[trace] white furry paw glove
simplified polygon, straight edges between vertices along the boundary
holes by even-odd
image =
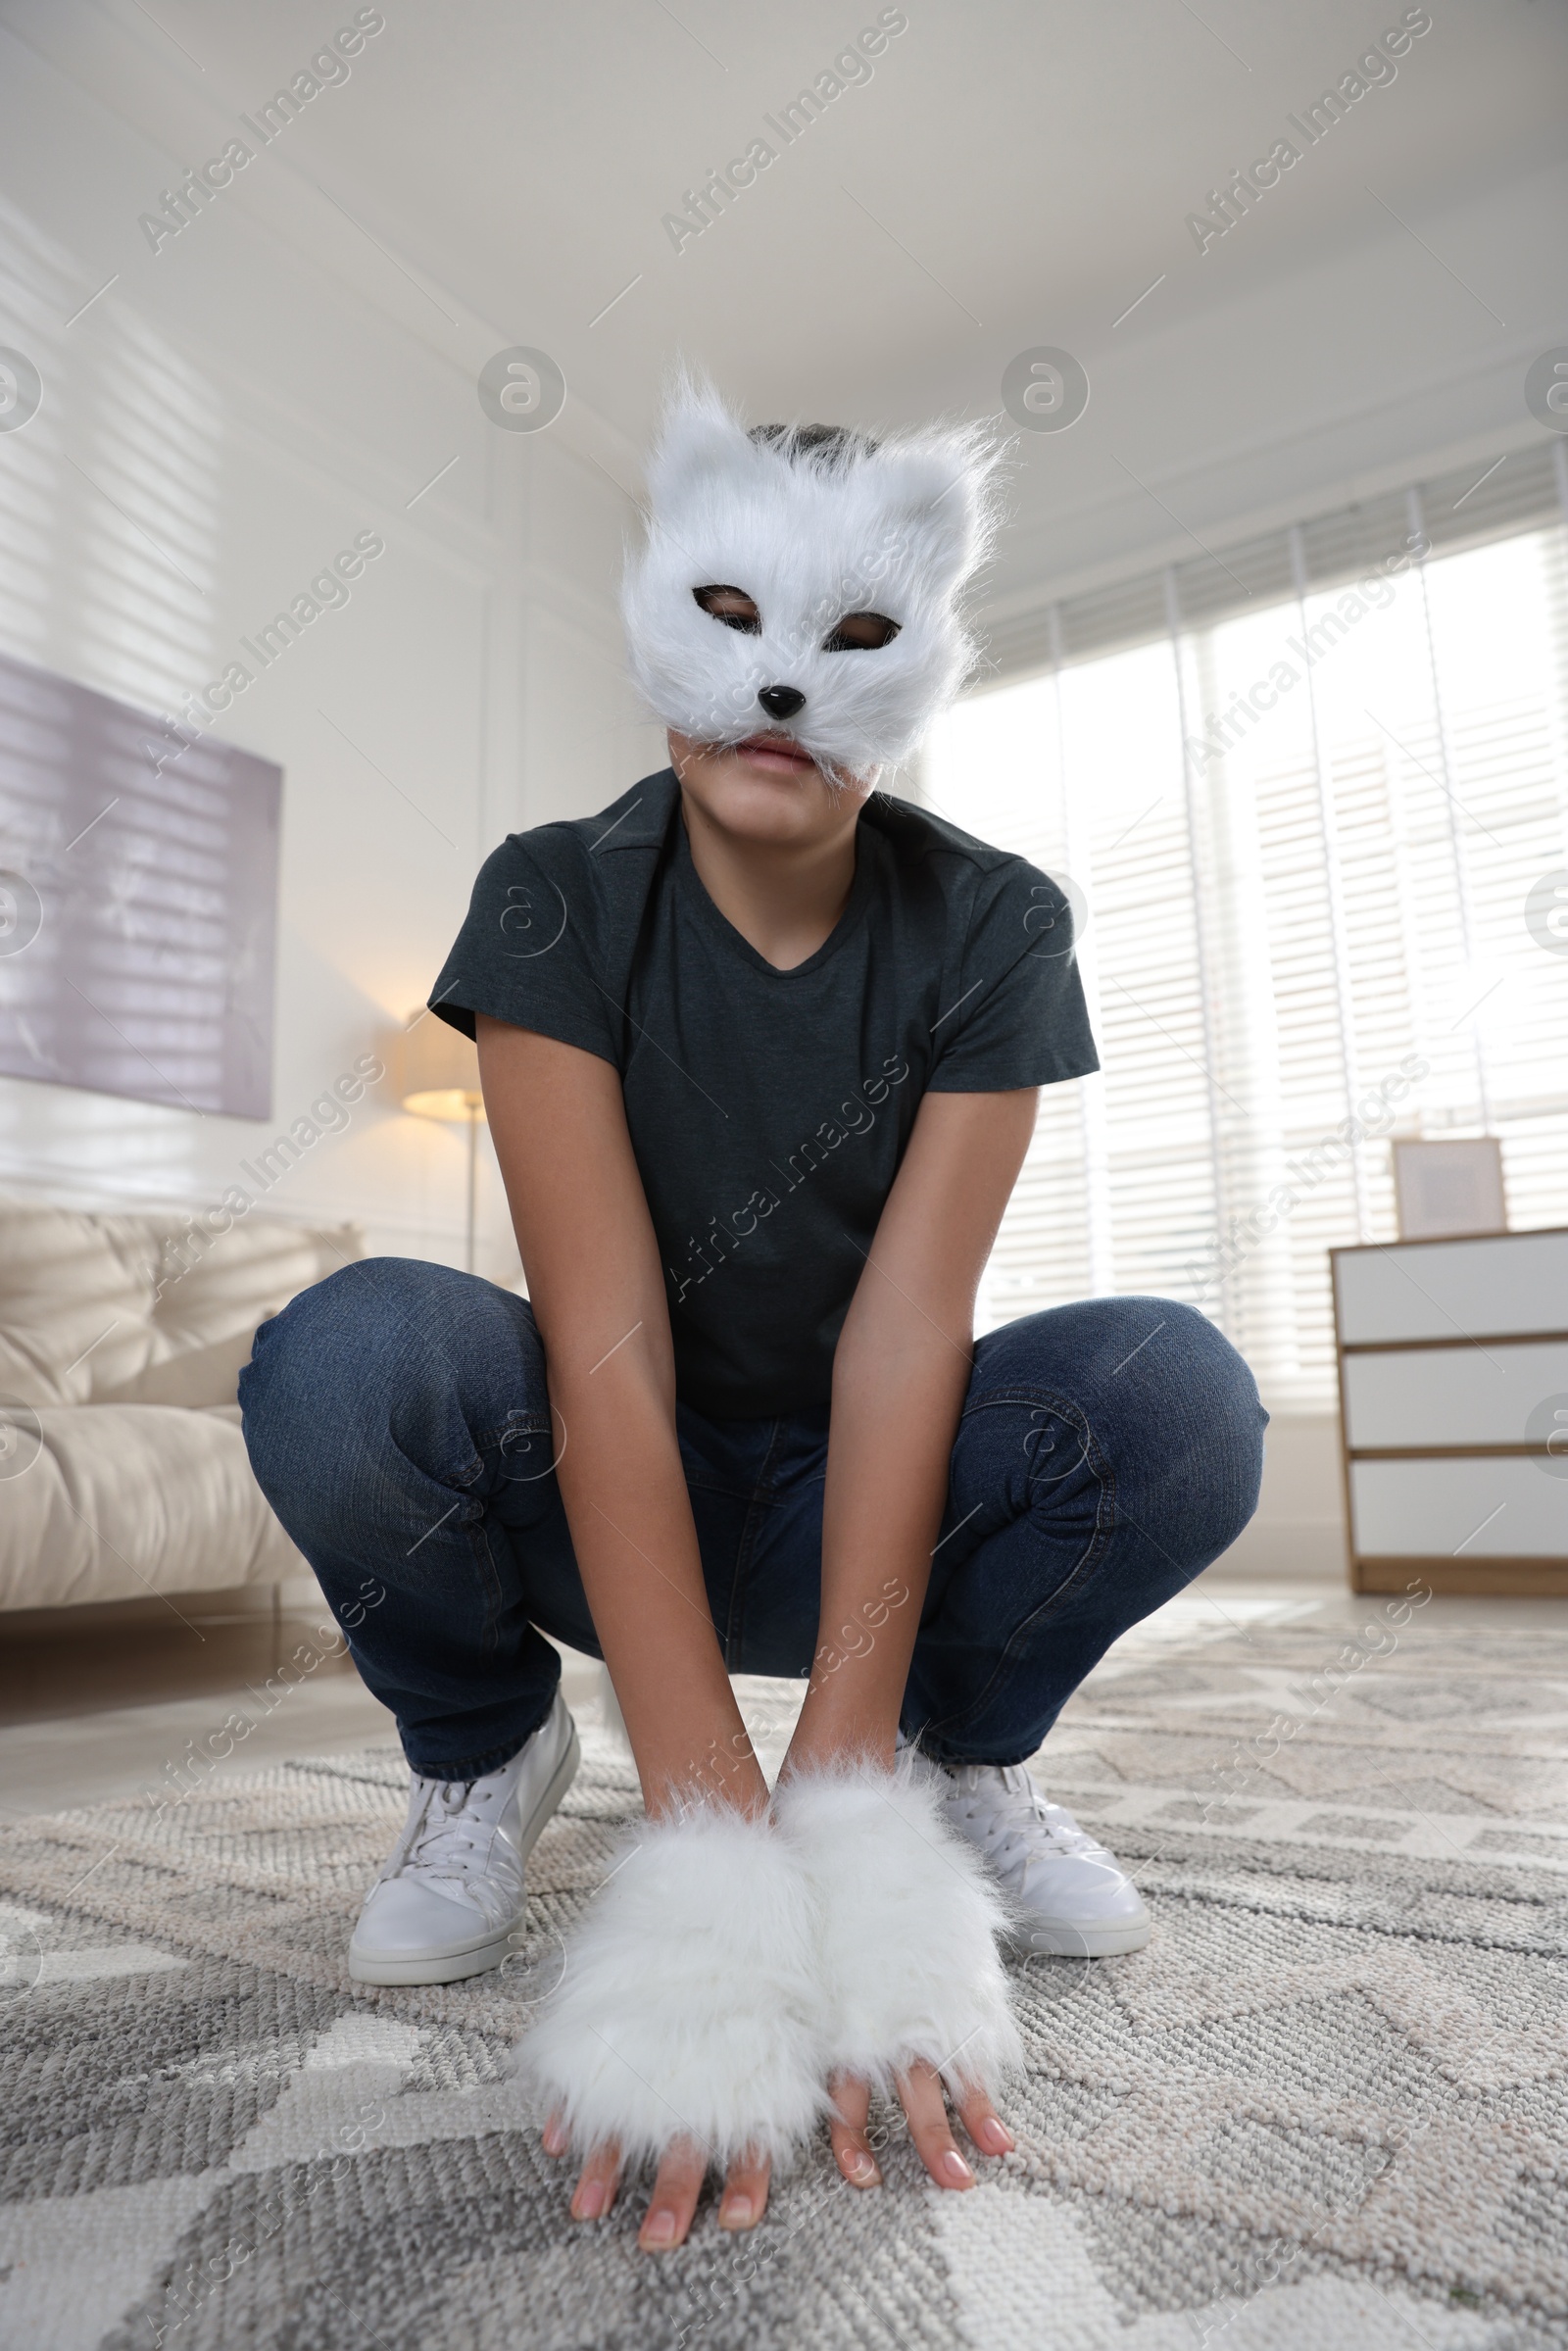
[[[720,2171],[750,2150],[783,2168],[828,2108],[815,2026],[818,1963],[811,1899],[796,1850],[769,1821],[708,1806],[665,1821],[640,1823],[624,1857],[596,1894],[566,1945],[564,1976],[517,2053],[519,2074],[561,2116],[577,2156],[614,2140],[627,2164],[661,2154],[677,2137],[693,2139]]]
[[[818,2044],[822,2072],[862,2077],[885,2096],[914,2060],[929,2063],[956,2094],[978,2087],[995,2096],[1004,2076],[1023,2058],[996,1938],[1006,1923],[1006,1907],[975,1851],[946,1823],[938,1785],[906,1764],[891,1773],[865,1766],[805,1774],[782,1785],[775,1796],[775,1813],[809,1884],[817,1915]]]

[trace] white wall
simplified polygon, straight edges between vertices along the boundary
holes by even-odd
[[[507,829],[604,804],[660,758],[624,688],[612,592],[630,502],[563,435],[502,433],[481,415],[468,369],[443,358],[311,253],[235,204],[202,216],[156,267],[130,269],[73,325],[64,323],[105,276],[104,211],[127,186],[170,186],[176,162],[24,48],[12,45],[10,186],[35,189],[51,229],[8,206],[3,339],[25,349],[44,374],[44,404],[28,426],[0,437],[0,647],[158,713],[202,686],[360,530],[380,533],[387,552],[212,724],[285,771],[273,1119],[260,1124],[0,1077],[0,1187],[74,1200],[214,1200],[256,1152],[425,996],[462,917],[476,864]],[[384,1084],[280,1179],[266,1205],[298,1220],[362,1218],[376,1249],[461,1259],[466,1146],[461,1132],[398,1113]],[[487,1146],[481,1267],[509,1279],[517,1262]],[[459,461],[423,498],[419,487],[454,456]]]
[[[1563,240],[1553,225],[1568,207],[1568,171],[1559,163],[1476,188],[1458,171],[1444,203],[1421,216],[1421,234],[1507,316],[1506,325],[1370,201],[1361,236],[1293,257],[1272,275],[1245,271],[1224,248],[1170,257],[1177,279],[1202,279],[1203,306],[1135,314],[1135,339],[1087,329],[1075,345],[1095,387],[1089,412],[1067,434],[1030,436],[1020,455],[1019,510],[988,610],[999,618],[1235,541],[1473,463],[1478,474],[1503,452],[1540,447],[1545,435],[1524,408],[1523,380],[1534,358],[1562,339]]]

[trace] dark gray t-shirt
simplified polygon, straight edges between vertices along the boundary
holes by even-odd
[[[860,812],[852,895],[841,921],[818,952],[791,970],[773,968],[718,912],[693,868],[673,772],[648,777],[596,817],[547,824],[509,838],[480,869],[467,917],[431,996],[432,1008],[468,1036],[480,1012],[597,1053],[620,1072],[630,1134],[665,1270],[680,1397],[713,1419],[789,1415],[829,1402],[834,1347],[924,1093],[1020,1090],[1070,1078],[1098,1067],[1060,890],[1027,861],[986,846],[916,807],[876,794]]]

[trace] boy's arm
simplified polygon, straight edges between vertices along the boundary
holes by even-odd
[[[791,1771],[842,1754],[858,1753],[891,1766],[900,1711],[947,1494],[951,1452],[971,1370],[973,1303],[981,1273],[1031,1139],[1039,1096],[1030,1089],[997,1094],[928,1094],[923,1101],[835,1352],[825,1495],[818,1652],[789,1757]]]
[[[675,1377],[668,1310],[654,1230],[629,1139],[618,1074],[608,1062],[584,1051],[480,1014],[477,1041],[487,1111],[547,1361],[558,1480],[584,1590],[636,1760],[649,1812],[657,1816],[701,1786],[749,1814],[764,1810],[768,1796],[728,1680],[709,1605],[675,1431]]]

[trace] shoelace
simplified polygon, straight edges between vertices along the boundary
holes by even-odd
[[[996,1866],[1005,1874],[1017,1861],[1097,1854],[1102,1848],[1065,1808],[1047,1800],[1024,1766],[1009,1766],[1001,1771],[1000,1783],[982,1784],[966,1790],[956,1787],[953,1803],[965,1819],[980,1826],[981,1837]]]
[[[404,1856],[401,1867],[465,1882],[471,1875],[481,1874],[493,1841],[491,1826],[480,1817],[475,1805],[484,1803],[493,1790],[474,1796],[478,1783],[432,1783],[421,1821]]]

